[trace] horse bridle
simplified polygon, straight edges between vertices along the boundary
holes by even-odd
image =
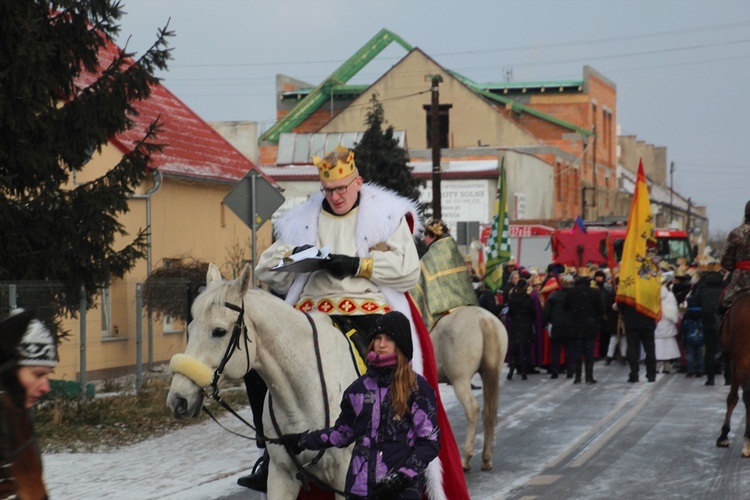
[[[208,414],[213,420],[228,432],[247,439],[256,439],[261,438],[270,443],[283,445],[292,462],[297,469],[296,478],[302,482],[305,489],[309,492],[309,487],[303,479],[308,479],[324,489],[343,496],[352,495],[339,490],[329,485],[316,475],[308,470],[309,466],[317,464],[324,455],[325,449],[320,450],[314,458],[306,464],[302,464],[295,454],[290,452],[288,445],[281,443],[278,438],[270,438],[266,436],[241,416],[227,403],[219,396],[218,381],[226,365],[236,349],[240,349],[240,335],[244,335],[244,339],[248,343],[247,328],[244,318],[244,298],[240,306],[227,302],[223,303],[226,307],[239,313],[233,329],[231,337],[221,361],[214,373],[213,379],[210,385],[213,393],[209,396],[225,409],[257,433],[255,438],[248,437],[230,430],[220,423],[207,407],[203,406],[202,410]],[[317,366],[322,388],[325,414],[325,427],[330,427],[330,408],[327,387],[323,370],[317,327],[309,314],[304,313],[311,326]],[[274,413],[271,393],[268,397],[269,405],[269,411],[275,431],[279,437],[283,435]],[[247,371],[250,370],[249,352],[246,352],[247,366]]]
[[[225,302],[226,307],[239,313],[238,318],[234,325],[231,337],[220,363],[214,373],[213,379],[210,385],[213,392],[210,396],[215,399],[218,397],[218,381],[234,351],[241,348],[239,344],[241,335],[244,336],[244,340],[246,344],[250,341],[247,335],[247,327],[244,321],[244,299],[239,307],[231,303]],[[249,371],[250,367],[249,352],[247,349],[246,354],[247,370]]]

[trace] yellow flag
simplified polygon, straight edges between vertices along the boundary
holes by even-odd
[[[615,301],[633,306],[638,312],[658,321],[661,317],[661,282],[657,249],[650,203],[642,159],[639,165],[634,195],[629,214],[627,232],[620,264],[619,284]]]

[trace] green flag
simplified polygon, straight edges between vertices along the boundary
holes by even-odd
[[[502,284],[503,269],[502,264],[510,260],[509,230],[509,220],[507,210],[507,191],[504,161],[504,156],[500,164],[497,191],[495,205],[495,212],[487,244],[488,248],[485,276],[485,284],[491,291],[496,292]]]

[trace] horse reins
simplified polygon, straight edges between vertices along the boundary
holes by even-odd
[[[306,464],[302,464],[295,454],[290,452],[287,446],[272,438],[267,441],[276,444],[283,444],[292,462],[297,469],[296,478],[301,481],[306,492],[309,492],[309,487],[303,478],[316,484],[321,488],[342,496],[352,495],[332,487],[315,474],[308,470],[309,466],[317,464],[324,455],[326,449],[321,449],[311,461]],[[320,378],[324,404],[325,424],[325,428],[330,427],[330,408],[327,387],[323,370],[322,357],[320,352],[319,337],[317,328],[313,320],[309,314],[304,313],[310,324],[312,329],[312,334],[317,366]],[[269,411],[274,429],[279,436],[283,435],[273,410],[272,398],[269,392]]]
[[[235,435],[246,439],[255,440],[258,433],[257,429],[240,415],[227,403],[219,396],[218,381],[224,370],[226,365],[236,349],[241,349],[239,342],[241,334],[244,338],[245,342],[249,342],[247,335],[247,328],[244,321],[244,299],[239,307],[231,303],[225,302],[226,307],[239,313],[236,321],[227,347],[218,367],[214,372],[213,379],[210,385],[212,392],[209,396],[222,406],[226,410],[256,432],[256,437],[249,437],[233,431],[227,428],[219,422],[206,406],[201,407],[203,411],[222,428]],[[247,371],[249,371],[250,367],[249,353],[246,348]]]
[[[239,313],[233,329],[231,337],[218,368],[214,372],[213,380],[210,385],[212,392],[209,396],[225,409],[257,433],[254,438],[237,433],[223,426],[210,411],[203,405],[202,410],[224,429],[233,434],[246,439],[256,439],[261,438],[273,444],[282,444],[278,438],[270,438],[262,434],[251,424],[241,416],[227,403],[219,396],[218,381],[226,365],[236,349],[240,349],[240,335],[244,336],[245,342],[249,341],[247,334],[247,327],[244,320],[244,299],[239,307],[229,302],[223,303],[226,307]],[[309,487],[303,478],[310,480],[321,488],[343,496],[350,495],[331,486],[306,468],[312,465],[316,465],[324,455],[325,449],[320,450],[316,456],[308,463],[304,464],[284,445],[286,451],[297,470],[296,478],[303,483],[304,490],[309,491]],[[330,427],[330,408],[327,387],[324,374],[317,327],[309,314],[304,313],[311,326],[316,362],[320,378],[324,404],[325,422],[325,428]],[[269,393],[268,399],[269,405],[269,411],[274,429],[279,436],[283,435],[274,412],[271,394]],[[246,352],[248,372],[250,368],[249,352]]]

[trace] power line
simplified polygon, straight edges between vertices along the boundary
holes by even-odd
[[[743,165],[739,164],[733,165],[728,165],[706,164],[697,163],[689,162],[685,162],[681,161],[678,163],[682,166],[705,167],[735,168],[741,168],[746,169],[750,168],[750,165]]]
[[[240,82],[247,81],[247,85],[273,85],[275,81],[275,77],[240,77],[218,78],[171,78],[162,76],[165,83],[172,87],[198,87],[203,86],[224,85],[219,82],[230,81],[235,81]],[[615,69],[602,69],[601,72],[608,74],[669,68],[722,62],[738,60],[750,58],[750,54],[741,56],[705,59],[681,63],[667,64],[662,64],[651,66],[643,66]],[[563,76],[540,76],[535,78],[535,80],[559,80],[575,78],[569,75]],[[301,79],[325,79],[328,75],[305,75],[297,77]],[[379,77],[383,73],[365,73],[357,76],[364,77]],[[218,83],[210,83],[191,85],[181,82],[201,82],[201,81]],[[456,71],[464,71],[471,68],[450,68]],[[259,95],[257,94],[239,94],[242,95]]]
[[[729,28],[740,27],[750,25],[750,20],[731,23],[650,33],[627,36],[623,36],[586,40],[582,40],[544,44],[472,51],[449,52],[443,53],[433,53],[434,57],[493,53],[563,47],[582,45],[588,45],[612,42],[681,35],[707,31],[723,30]],[[174,67],[241,67],[264,66],[321,64],[342,63],[341,59],[330,59],[326,60],[314,60],[263,62],[233,63],[211,63],[175,64]],[[402,57],[386,57],[379,58],[383,60],[396,60]]]
[[[540,66],[561,64],[575,62],[612,59],[659,54],[722,46],[738,44],[750,42],[750,38],[725,42],[720,42],[713,44],[706,44],[654,50],[602,56],[587,56],[569,59],[564,59],[553,61],[540,61],[508,64],[503,62],[502,66],[496,65],[465,68],[473,70],[494,69],[507,66],[520,67]]]
[[[475,51],[470,51],[436,54],[434,56],[447,56],[477,54],[514,51],[531,50],[545,48],[554,48],[579,45],[587,45],[603,43],[661,37],[662,36],[667,36],[687,34],[704,31],[709,31],[728,28],[745,26],[750,24],[750,21],[742,21],[740,22],[702,27],[659,32],[628,36],[622,36],[590,40],[584,40],[536,45],[515,47],[499,49],[490,49]]]

